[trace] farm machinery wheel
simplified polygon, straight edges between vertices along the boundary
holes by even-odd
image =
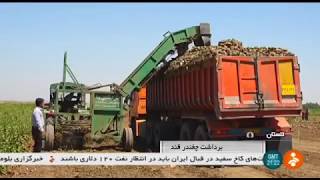
[[[45,150],[50,151],[54,149],[55,132],[53,123],[53,119],[52,118],[48,118],[47,121],[45,128]]]
[[[133,132],[131,128],[125,127],[127,128],[124,128],[122,139],[122,144],[125,151],[130,152],[132,150],[134,141],[133,138],[134,138],[133,136]]]

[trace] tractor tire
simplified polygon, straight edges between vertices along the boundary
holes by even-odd
[[[122,141],[123,147],[126,152],[131,152],[133,147],[134,139],[133,141],[134,136],[133,138],[133,133],[132,129],[127,127],[128,128],[124,128],[122,139]]]
[[[45,149],[46,151],[50,151],[54,149],[54,145],[55,135],[54,125],[52,123],[47,123],[45,127]],[[49,120],[53,118],[48,118],[48,120],[49,122],[53,120]]]

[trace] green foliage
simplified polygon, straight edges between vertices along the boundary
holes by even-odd
[[[314,108],[310,109],[310,115],[313,116],[320,116],[320,107],[318,108]]]
[[[6,167],[4,166],[0,166],[0,175],[3,174],[7,173],[6,172]]]
[[[307,102],[309,103],[306,103],[302,106],[305,108],[319,108],[320,110],[320,105],[317,103]]]
[[[306,109],[306,107],[309,111],[309,116],[320,116],[320,104],[318,103],[314,103],[311,102],[307,103],[303,105],[304,109]]]
[[[30,138],[31,134],[31,126],[32,128],[31,119],[31,114],[34,107],[34,104],[20,103],[21,104],[15,103],[0,103],[0,152],[20,152],[24,151],[24,143]]]
[[[34,105],[30,103],[0,103],[0,153],[7,152],[22,152],[26,151],[25,146],[26,142],[30,139],[31,135],[31,126],[32,128],[31,119],[31,114],[33,110]],[[4,166],[0,166],[0,174],[5,173],[6,167]]]

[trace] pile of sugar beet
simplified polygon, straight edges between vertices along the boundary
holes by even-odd
[[[170,62],[169,66],[166,71],[166,73],[182,68],[186,68],[190,67],[195,64],[217,57],[218,55],[233,56],[250,56],[254,57],[259,56],[293,56],[295,55],[287,50],[287,49],[271,47],[244,47],[242,43],[235,39],[228,39],[218,42],[218,46],[198,46],[194,47],[181,56]]]

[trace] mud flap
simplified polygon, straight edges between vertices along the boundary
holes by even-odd
[[[278,151],[283,155],[288,151],[292,149],[292,137],[291,135],[287,135],[283,137],[282,137],[272,140],[267,140],[266,143],[266,152],[273,150]]]

